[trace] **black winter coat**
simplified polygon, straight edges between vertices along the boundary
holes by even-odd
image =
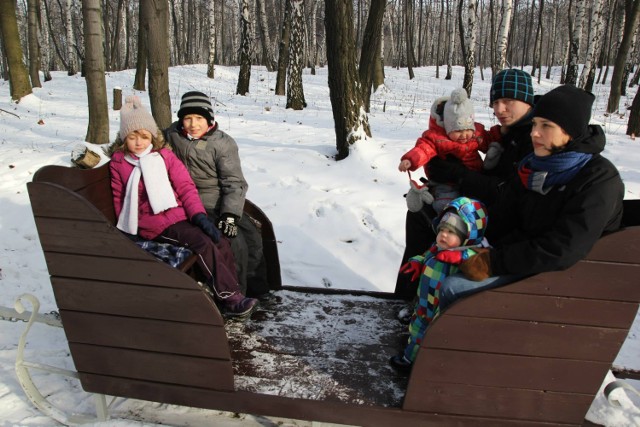
[[[503,187],[504,183],[509,181],[512,177],[516,176],[518,163],[528,154],[532,151],[532,146],[530,134],[531,130],[531,118],[527,115],[509,128],[506,134],[502,135],[501,143],[504,150],[496,167],[490,170],[485,170],[481,172],[467,171],[460,181],[460,193],[466,196],[480,200],[488,205],[496,201]]]
[[[490,252],[492,276],[511,274],[533,274],[566,269],[585,257],[603,233],[618,230],[622,216],[622,201],[624,197],[624,186],[618,171],[611,162],[599,154],[604,147],[605,137],[600,126],[591,126],[592,135],[578,142],[570,142],[566,149],[594,154],[592,158],[568,184],[555,187],[545,195],[526,189],[517,176],[506,184],[497,202],[489,207],[490,215],[486,236],[494,247]]]

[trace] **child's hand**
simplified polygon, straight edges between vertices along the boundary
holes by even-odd
[[[208,218],[206,214],[202,213],[198,213],[192,218],[191,222],[202,230],[206,234],[216,243],[218,243],[220,238],[220,232],[215,226],[213,222]]]
[[[405,172],[410,169],[412,165],[411,162],[411,161],[405,159],[401,161],[398,168],[400,172]]]
[[[411,279],[412,282],[417,280],[420,276],[425,268],[424,264],[418,262],[414,260],[411,260],[400,267],[400,272],[404,274],[412,274]]]

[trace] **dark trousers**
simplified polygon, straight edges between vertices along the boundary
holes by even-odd
[[[188,247],[199,256],[196,263],[200,272],[211,287],[218,299],[223,300],[241,294],[240,288],[234,262],[234,256],[228,239],[221,237],[219,243],[215,243],[198,227],[186,221],[181,221],[165,229],[155,240],[159,242]]]
[[[236,265],[236,270],[241,290],[245,295],[255,297],[270,291],[266,277],[267,271],[263,252],[262,237],[260,231],[253,222],[247,215],[243,215],[237,223],[238,229],[238,235],[234,238],[230,239],[233,253]],[[215,224],[219,221],[219,216],[213,216],[209,213],[210,218],[214,219]]]
[[[421,255],[432,245],[435,240],[436,234],[432,226],[432,220],[436,217],[436,213],[430,205],[425,205],[420,211],[416,212],[407,211],[405,226],[405,250],[400,265],[400,267],[406,263],[410,257]],[[411,274],[404,274],[399,272],[397,278],[394,294],[401,298],[410,300],[416,296],[419,280],[411,282]]]

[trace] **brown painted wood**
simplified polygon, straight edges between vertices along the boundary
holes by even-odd
[[[558,323],[570,325],[595,326],[613,328],[626,328],[634,319],[637,312],[637,305],[633,303],[587,299],[569,298],[491,291],[487,291],[474,296],[475,303],[466,305],[462,309],[455,303],[448,309],[448,313],[454,315],[460,314],[467,316],[486,318]],[[545,307],[545,311],[539,311],[541,306]],[[592,314],[598,310],[598,317]]]
[[[594,300],[601,301],[604,296],[608,300],[632,302],[636,303],[640,302],[640,286],[637,281],[640,276],[640,260],[636,260],[635,264],[631,265],[604,263],[594,263],[582,261],[565,271],[543,273],[512,284],[495,289],[495,292],[522,293],[596,299]]]
[[[80,374],[94,374],[111,377],[116,377],[125,380],[129,378],[154,382],[189,386],[198,388],[225,391],[233,391],[233,372],[230,360],[188,356],[171,353],[160,353],[74,343],[70,343],[69,347],[73,355],[75,367]]]
[[[409,387],[424,390],[432,381],[441,383],[465,384],[481,386],[498,389],[523,389],[595,395],[602,382],[599,372],[603,369],[608,369],[611,364],[606,362],[584,361],[547,357],[520,356],[507,354],[474,352],[430,348],[425,357],[417,360],[414,369],[428,371],[430,376],[412,376]],[[415,398],[405,397],[405,407],[416,404],[423,399],[417,393]],[[594,382],[598,383],[594,389]]]
[[[619,348],[626,338],[628,329],[619,329],[579,326],[529,321],[517,321],[456,316],[443,316],[434,322],[425,336],[428,347],[440,349],[444,348],[476,352],[501,353],[540,357],[570,359],[576,361],[585,361],[611,362],[616,356]]]
[[[490,417],[475,417],[448,415],[412,411],[376,406],[349,404],[302,399],[295,399],[278,396],[239,391],[234,393],[228,393],[178,386],[171,384],[155,384],[131,379],[125,381],[114,378],[99,378],[94,375],[84,374],[81,378],[86,391],[97,391],[92,388],[98,381],[107,394],[155,401],[150,396],[162,395],[166,403],[235,412],[241,412],[274,416],[285,414],[291,418],[361,426],[382,427],[405,425],[440,427],[546,427],[573,424],[554,423]]]
[[[60,310],[61,319],[65,327],[65,332],[69,342],[130,349],[137,349],[147,351],[163,353],[171,353],[201,357],[230,360],[230,352],[227,343],[225,330],[222,326],[218,326],[150,319],[146,319]],[[189,308],[183,307],[185,311]]]
[[[383,426],[405,423],[435,426],[514,426],[579,425],[629,330],[640,301],[637,279],[640,267],[640,226],[603,237],[584,260],[564,272],[545,273],[459,301],[432,324],[419,352],[404,397],[387,398],[375,382],[399,385],[406,381],[387,365],[387,359],[401,348],[404,328],[394,318],[400,303],[379,295],[317,294],[292,291],[289,306],[271,300],[246,323],[224,322],[215,304],[192,278],[145,253],[115,229],[108,165],[92,170],[46,167],[37,172],[28,187],[37,226],[73,358],[85,391],[214,409],[349,424]],[[260,224],[272,290],[282,288],[276,238],[268,217],[248,200],[244,211]],[[289,397],[274,385],[324,369],[330,388],[317,396]],[[351,336],[359,321],[342,323],[349,313],[378,328],[376,336],[364,332]],[[261,381],[280,391],[254,393]],[[318,327],[327,322],[335,326],[331,334]]]
[[[506,419],[527,420],[534,420],[552,423],[576,423],[576,420],[582,420],[593,399],[593,395],[560,393],[536,389],[517,389],[476,386],[463,383],[443,383],[433,380],[422,391],[421,399],[405,401],[404,409],[428,412],[436,412],[445,415],[449,413],[476,417],[491,416],[497,413]]]
[[[173,321],[206,324],[223,327],[224,323],[220,315],[216,316],[211,314],[217,309],[214,302],[198,288],[186,289],[136,285],[128,283],[123,283],[77,279],[52,277],[52,283],[59,309],[73,311],[84,311],[90,313],[106,314]]]

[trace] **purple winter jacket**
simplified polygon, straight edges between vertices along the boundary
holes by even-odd
[[[206,212],[193,181],[184,165],[171,150],[163,148],[158,151],[164,160],[168,172],[168,176],[174,191],[178,207],[171,208],[158,214],[154,214],[149,201],[144,182],[144,177],[140,179],[139,190],[138,217],[138,235],[146,239],[152,240],[162,233],[166,228],[178,222],[190,219],[197,214]],[[116,218],[118,218],[123,206],[127,183],[133,170],[134,166],[125,160],[123,151],[118,151],[112,155],[110,164],[111,178],[111,186],[113,195]]]

